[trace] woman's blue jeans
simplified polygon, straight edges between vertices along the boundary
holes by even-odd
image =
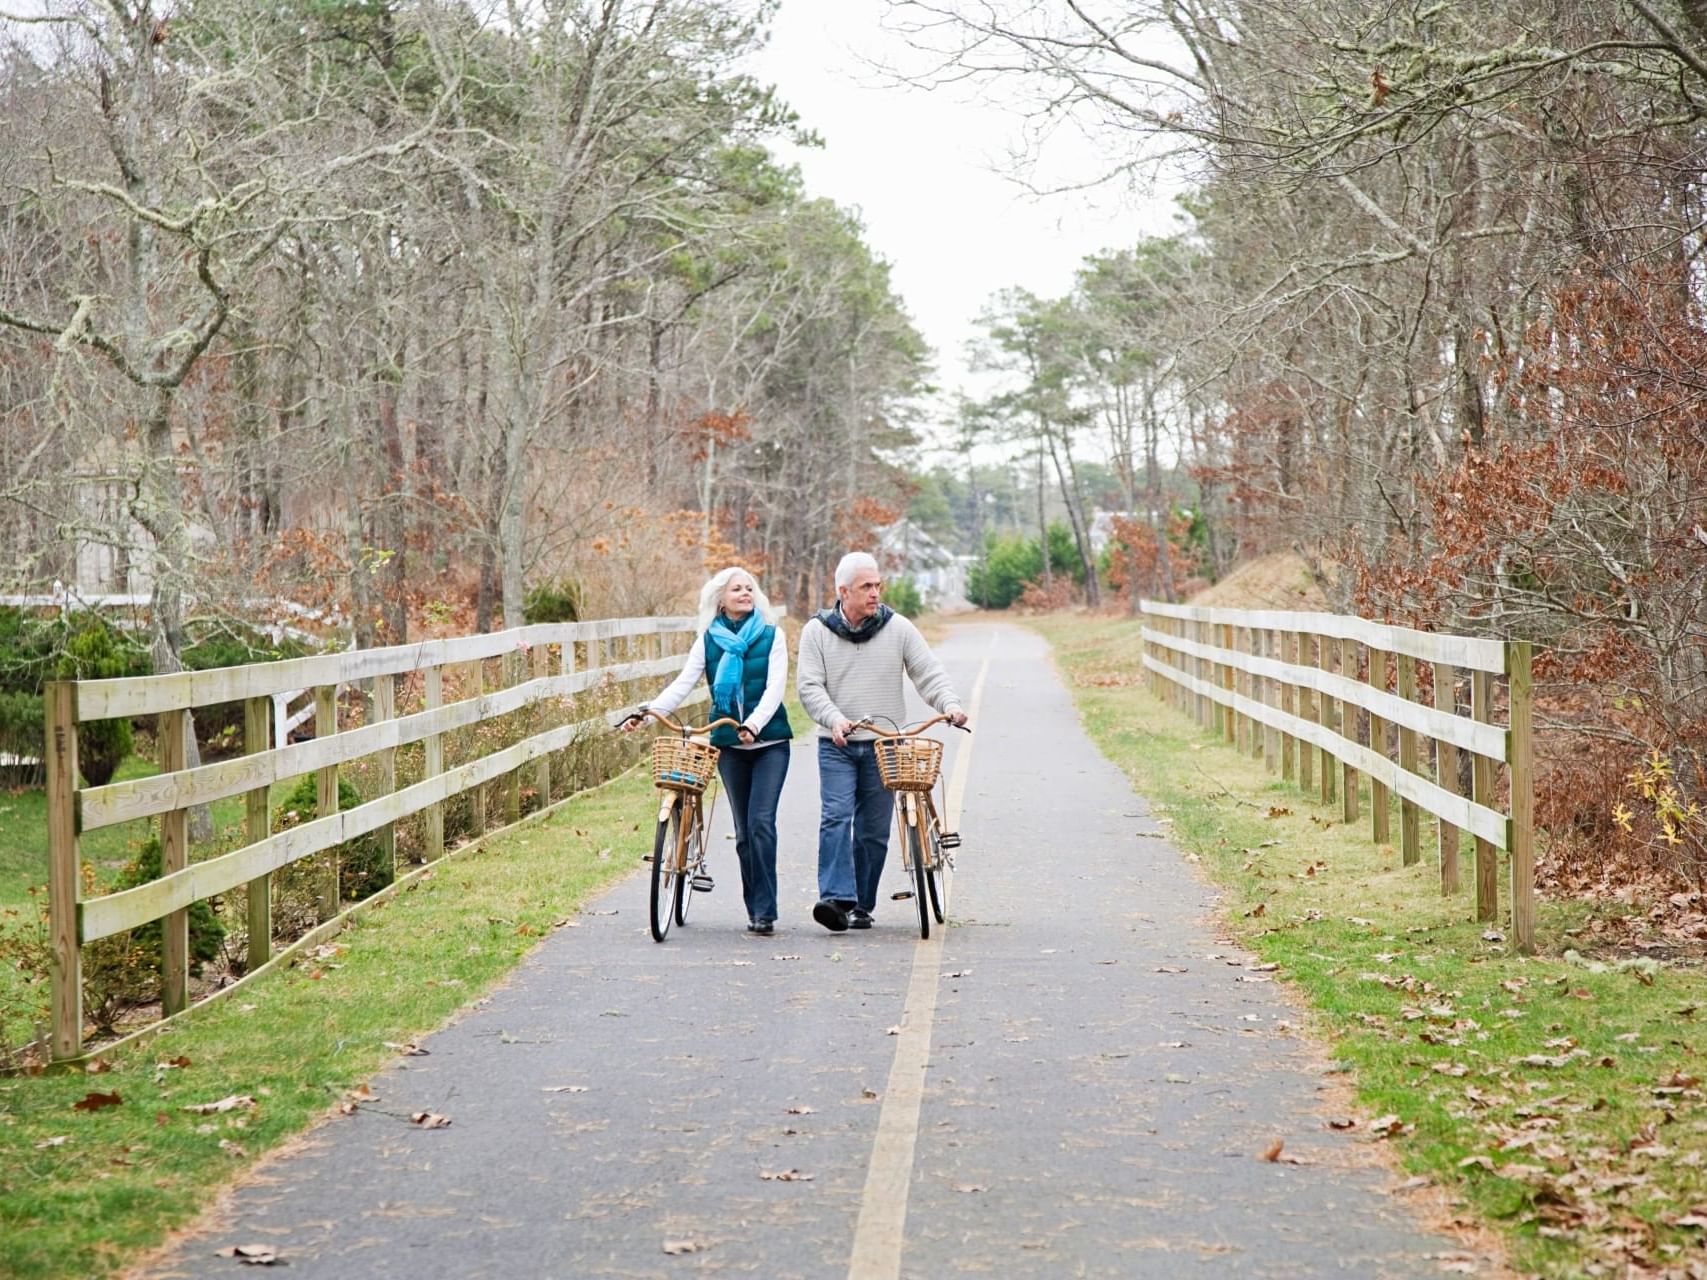
[[[731,805],[746,908],[750,920],[774,921],[777,917],[776,818],[779,798],[790,764],[791,744],[785,741],[755,750],[723,749],[717,765]]]
[[[893,802],[881,779],[872,742],[854,740],[839,748],[829,738],[820,736],[818,745],[821,806],[818,873],[820,897],[873,912],[886,857]]]

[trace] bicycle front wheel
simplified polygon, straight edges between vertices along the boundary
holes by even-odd
[[[674,918],[676,924],[686,926],[690,907],[696,894],[694,878],[704,872],[706,817],[703,801],[685,797],[682,808],[691,808],[691,813],[686,821],[682,841],[679,882],[674,901]]]
[[[927,876],[924,853],[920,835],[920,827],[923,821],[923,814],[916,812],[911,820],[906,822],[905,828],[914,885],[914,900],[917,907],[922,939],[929,939],[932,914],[932,907],[928,899],[931,892],[927,886]]]
[[[658,822],[651,868],[650,899],[650,928],[654,940],[661,943],[665,940],[673,920],[679,913],[679,900],[683,893],[683,850],[681,846],[681,813],[684,802],[679,798],[665,819]]]
[[[942,846],[939,822],[933,810],[921,815],[927,831],[929,855],[926,874],[931,909],[937,924],[946,924],[949,892],[952,878],[952,853]]]

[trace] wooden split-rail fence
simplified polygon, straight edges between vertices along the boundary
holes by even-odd
[[[161,998],[166,1017],[185,1009],[189,996],[188,914],[192,903],[245,889],[249,973],[269,961],[273,937],[271,873],[373,832],[394,860],[396,822],[423,814],[423,856],[431,862],[445,851],[445,801],[473,790],[474,831],[485,830],[485,784],[501,784],[505,820],[519,818],[524,771],[542,808],[556,795],[550,758],[586,732],[607,730],[603,716],[584,717],[567,698],[631,681],[674,674],[682,662],[682,642],[696,631],[692,616],[533,625],[497,633],[172,675],[50,683],[45,691],[52,1003],[51,1051],[56,1062],[83,1054],[82,947],[163,919]],[[140,886],[84,899],[81,834],[137,819],[158,819],[164,874]],[[81,786],[77,750],[78,724],[122,717],[156,717],[161,773],[93,788]],[[191,711],[235,701],[244,707],[245,755],[187,768]],[[446,737],[543,704],[563,712],[552,724],[508,745],[447,766]],[[245,845],[192,864],[187,822],[192,809],[236,796],[246,797]],[[268,796],[273,785],[311,772],[316,778],[316,818],[274,833]],[[315,738],[293,743],[273,740],[274,698],[312,689]],[[377,793],[355,808],[338,811],[338,771],[370,758],[377,764]],[[334,855],[317,877],[316,902],[322,923],[340,917],[339,873]],[[339,724],[340,691],[365,688],[366,722],[346,729]],[[397,750],[422,743],[420,780],[397,788]],[[418,692],[420,708],[398,715],[398,684]],[[446,703],[447,672],[462,697]]]
[[[1450,895],[1460,891],[1460,832],[1474,839],[1475,919],[1490,922],[1498,917],[1498,850],[1508,855],[1511,941],[1523,953],[1534,950],[1532,655],[1530,643],[1424,632],[1333,614],[1205,608],[1144,601],[1143,659],[1154,692],[1328,804],[1339,797],[1347,824],[1360,821],[1361,777],[1368,779],[1373,840],[1390,842],[1391,796],[1397,796],[1401,860],[1412,865],[1421,858],[1420,813],[1436,819],[1441,890]],[[1495,724],[1496,705],[1504,703],[1505,726]]]

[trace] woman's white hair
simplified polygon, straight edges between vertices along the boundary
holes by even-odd
[[[768,598],[751,572],[739,566],[730,566],[718,572],[704,584],[700,593],[698,619],[700,632],[706,630],[716,618],[722,603],[722,596],[730,580],[737,575],[743,576],[753,583],[754,592],[753,597],[755,609],[766,624],[774,624],[776,616]]]
[[[835,585],[838,589],[851,585],[855,577],[863,570],[881,574],[877,561],[871,554],[861,551],[853,551],[843,556],[836,567],[834,578]]]

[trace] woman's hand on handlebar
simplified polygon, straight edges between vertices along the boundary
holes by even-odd
[[[718,718],[703,726],[688,726],[665,714],[649,707],[641,707],[616,726],[626,733],[648,718],[656,720],[662,725],[683,735],[696,736],[706,734],[719,727],[728,726],[740,732],[744,729],[740,722],[728,717]]]

